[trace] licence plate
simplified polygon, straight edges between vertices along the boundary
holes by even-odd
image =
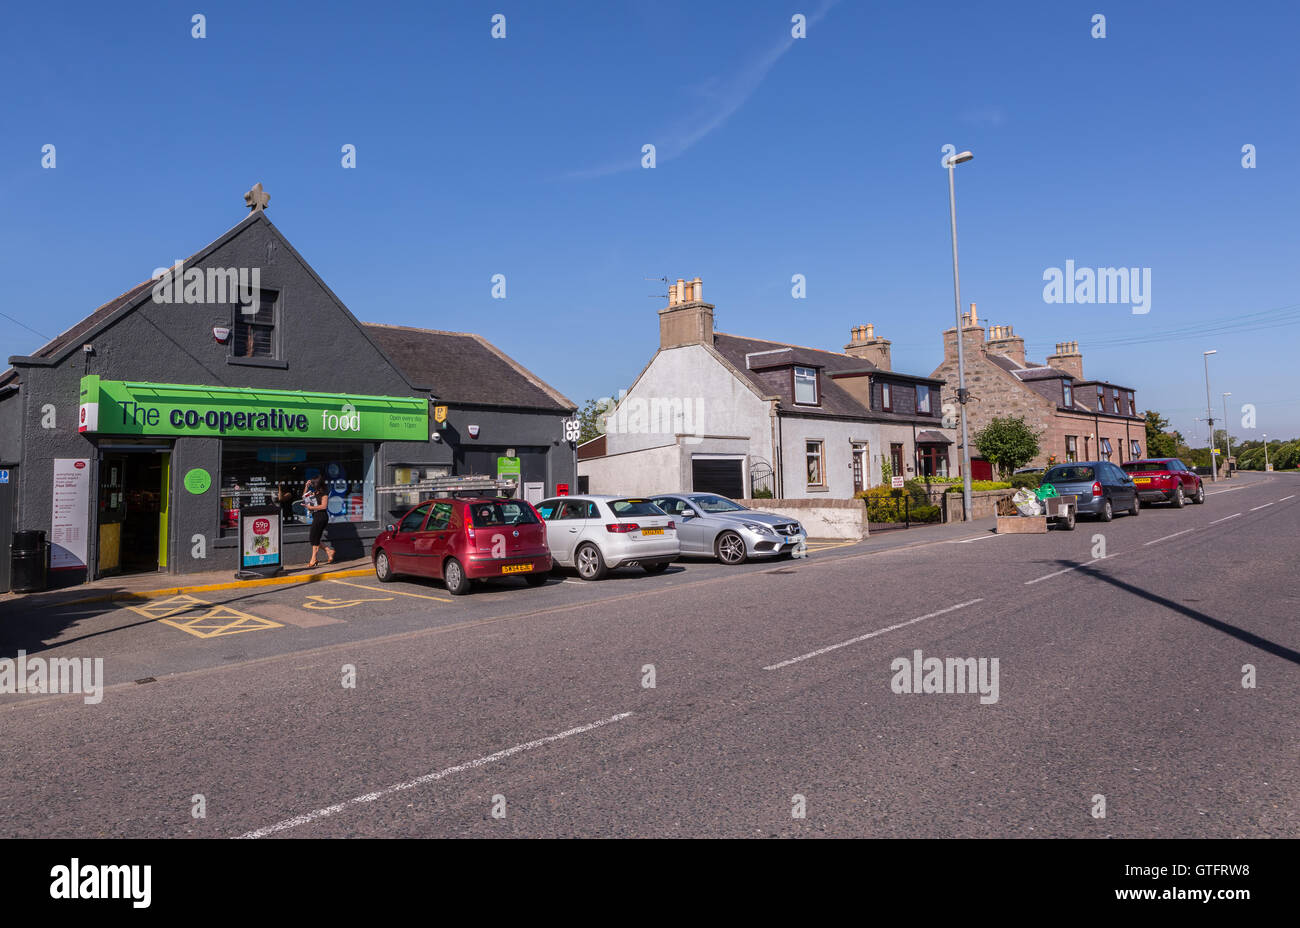
[[[533,569],[531,564],[510,564],[508,565],[503,565],[501,569],[502,574],[509,574],[516,573],[529,572]]]
[[[1151,482],[1151,478],[1145,477],[1141,477],[1137,478],[1134,478],[1134,484],[1147,484]]]
[[[797,544],[800,540],[800,536],[787,536],[784,541],[788,544]]]
[[[641,530],[641,534],[644,536],[653,535],[664,535],[664,529],[660,528],[646,528]]]

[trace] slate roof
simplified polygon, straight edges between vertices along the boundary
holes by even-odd
[[[939,380],[886,371],[865,360],[842,353],[715,332],[713,346],[762,396],[779,396],[783,414],[822,415],[869,419],[883,421],[913,422],[915,417],[869,410],[829,375],[837,373],[880,373],[904,379],[940,384]],[[791,376],[788,369],[765,369],[767,365],[792,365],[822,368],[820,406],[796,406],[793,399]]]
[[[1022,365],[1005,355],[985,349],[984,354],[987,359],[1001,369],[1011,374],[1027,388],[1047,399],[1063,410],[1063,392],[1059,381],[1069,379],[1073,386],[1071,411],[1114,417],[1138,419],[1143,417],[1111,412],[1097,413],[1089,403],[1080,397],[1080,387],[1102,385],[1108,388],[1116,387],[1124,391],[1132,389],[1105,381],[1085,380],[1076,379],[1073,375],[1047,365]]]
[[[435,398],[453,403],[571,412],[577,407],[573,402],[517,363],[479,335],[364,322],[365,332],[412,382],[431,387]]]

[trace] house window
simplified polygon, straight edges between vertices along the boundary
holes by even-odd
[[[891,384],[887,382],[883,382],[881,395],[882,399],[882,409],[885,411],[892,411],[892,393]]]
[[[1066,435],[1066,444],[1065,459],[1067,463],[1078,461],[1078,436]]]
[[[1120,409],[1119,392],[1118,388],[1112,388],[1112,409],[1113,413],[1118,414],[1120,413]]]
[[[276,310],[278,291],[260,290],[256,313],[245,313],[243,305],[235,304],[231,343],[231,358],[266,358],[273,359],[278,357],[278,347],[276,335]]]
[[[1104,437],[1099,439],[1099,456],[1102,461],[1110,461],[1112,454],[1112,448],[1110,439]]]
[[[807,441],[806,446],[806,461],[807,483],[808,487],[820,487],[825,485],[825,478],[823,454],[823,443],[819,441]]]
[[[1097,412],[1105,412],[1104,398],[1104,388],[1098,385],[1097,390]]]
[[[929,385],[917,385],[916,389],[917,393],[917,412],[923,414],[931,414],[931,393]]]
[[[1072,408],[1073,406],[1072,386],[1069,382],[1062,380],[1063,394],[1063,405],[1068,408]]]
[[[948,473],[948,450],[946,445],[940,444],[923,443],[918,445],[918,457],[922,476],[933,477],[946,477]]]
[[[1130,450],[1131,460],[1136,460],[1140,458],[1142,453],[1139,439],[1130,439]]]
[[[1128,407],[1128,413],[1131,417],[1136,415],[1135,404],[1135,394],[1130,390],[1127,395]]]
[[[794,403],[804,405],[818,405],[817,372],[814,368],[794,367]]]

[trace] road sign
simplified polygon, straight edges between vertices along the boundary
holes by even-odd
[[[8,484],[10,481],[10,470],[4,469],[0,471],[0,484]]]

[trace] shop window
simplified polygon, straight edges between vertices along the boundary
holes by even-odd
[[[795,367],[793,371],[794,383],[794,403],[802,405],[819,405],[818,393],[817,372],[815,368]]]
[[[823,450],[823,443],[819,441],[807,441],[806,446],[806,465],[807,485],[811,487],[825,486]]]
[[[243,305],[235,304],[230,353],[232,358],[252,358],[275,359],[279,356],[276,330],[278,291],[260,290],[256,313],[245,313]]]
[[[307,480],[323,473],[327,484],[327,510],[331,522],[368,522],[376,520],[372,445],[361,443],[306,442],[297,445],[223,440],[221,456],[221,532],[223,536],[237,534],[240,508],[244,506],[280,505],[285,530],[310,524],[310,517],[302,500]]]
[[[917,412],[921,414],[931,414],[931,388],[927,385],[917,385],[916,389],[917,403]]]

